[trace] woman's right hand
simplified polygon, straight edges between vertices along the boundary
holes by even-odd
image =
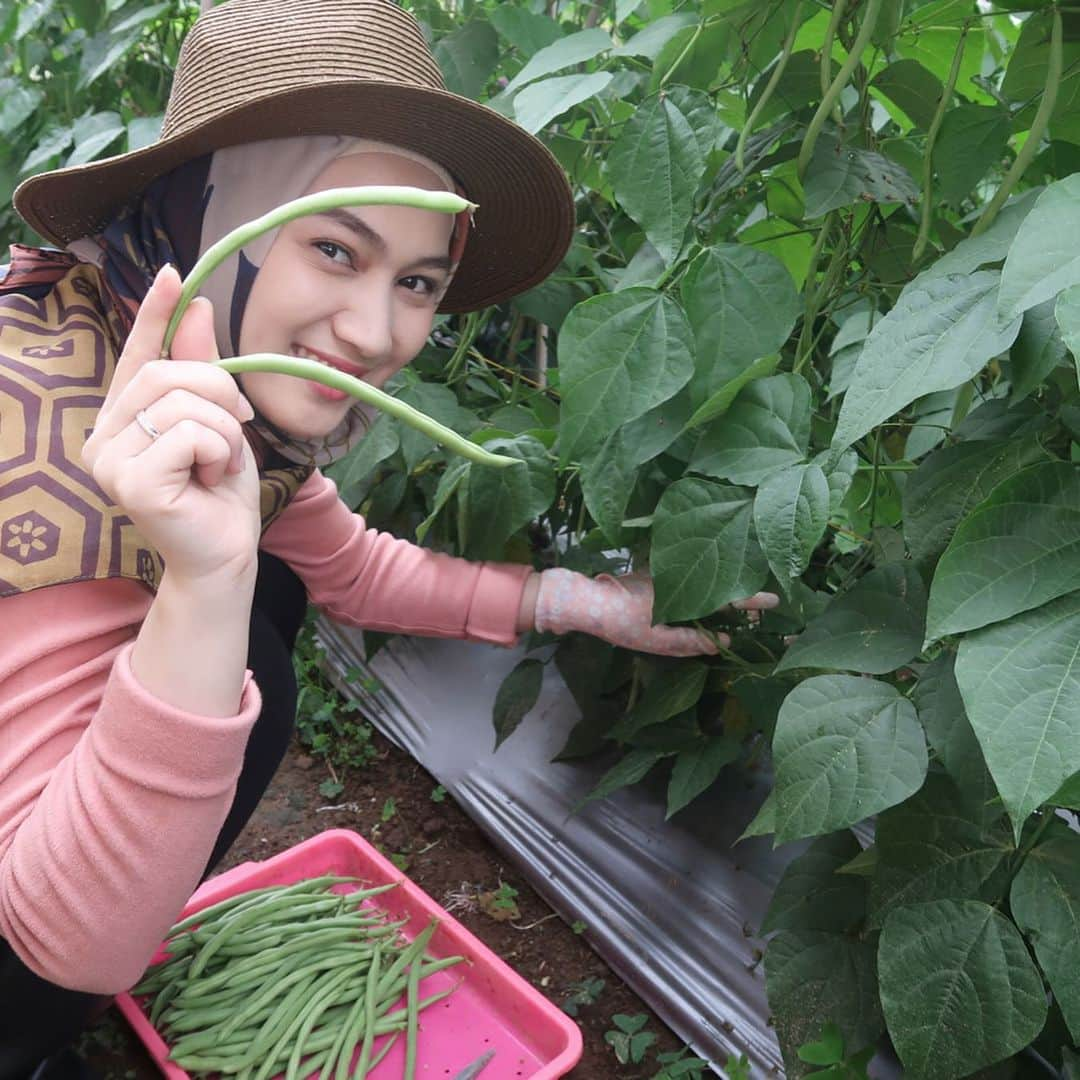
[[[162,556],[170,578],[194,581],[254,574],[260,531],[258,471],[253,455],[240,425],[253,417],[252,409],[231,375],[207,362],[218,359],[211,304],[203,298],[194,300],[179,323],[168,360],[160,360],[166,327],[180,297],[181,281],[175,269],[167,265],[157,276],[140,307],[93,430],[82,451],[82,462],[105,493],[128,514],[137,528]],[[135,419],[139,413],[161,436],[154,438]]]

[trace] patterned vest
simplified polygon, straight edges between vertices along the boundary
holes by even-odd
[[[103,293],[99,271],[86,263],[75,263],[58,278],[42,278],[52,286],[0,294],[0,597],[55,584],[115,577],[133,578],[156,591],[165,564],[122,511],[110,500],[81,465],[81,450],[92,428],[110,382],[125,333]],[[280,514],[313,469],[293,464],[271,452],[264,453],[260,472],[263,531]]]

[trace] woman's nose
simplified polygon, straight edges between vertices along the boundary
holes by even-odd
[[[332,329],[339,340],[357,354],[359,359],[375,361],[383,359],[391,352],[393,336],[393,320],[392,305],[388,299],[374,294],[375,290],[364,290],[351,296],[348,303],[341,306],[332,319]]]

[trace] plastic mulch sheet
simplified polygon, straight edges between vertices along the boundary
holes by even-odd
[[[397,638],[365,664],[361,633],[322,620],[317,627],[339,687],[348,668],[364,667],[383,687],[364,701],[368,715],[381,731],[425,766],[550,905],[568,921],[582,920],[589,943],[664,1021],[700,1056],[720,1067],[730,1055],[747,1054],[754,1076],[783,1071],[779,1048],[769,1025],[757,931],[774,887],[788,861],[802,849],[796,844],[774,853],[767,838],[732,846],[766,796],[766,784],[708,793],[665,822],[664,790],[638,785],[573,811],[612,763],[607,760],[551,764],[579,717],[574,701],[552,665],[547,666],[539,703],[495,754],[491,716],[496,690],[524,653],[456,641]]]

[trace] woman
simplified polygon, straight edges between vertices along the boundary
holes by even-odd
[[[446,92],[416,22],[388,0],[231,0],[199,18],[182,51],[160,141],[142,151],[29,179],[15,194],[19,213],[63,252],[17,248],[0,292],[0,388],[9,420],[0,426],[0,996],[0,1079],[79,1075],[67,1044],[119,992],[135,982],[188,896],[224,854],[254,809],[287,747],[296,704],[289,656],[309,598],[336,619],[366,627],[511,645],[523,629],[584,630],[629,647],[678,654],[713,651],[695,631],[650,626],[651,586],[512,565],[467,563],[367,530],[317,469],[347,452],[363,436],[363,419],[352,401],[315,383],[269,374],[228,375],[205,361],[259,350],[308,356],[381,385],[421,350],[436,314],[496,303],[539,282],[558,264],[570,240],[574,205],[562,171],[541,144],[495,113]],[[406,207],[355,208],[302,218],[252,242],[214,273],[181,322],[167,360],[156,360],[185,275],[201,252],[237,225],[306,192],[370,183],[461,191],[481,206],[474,221]],[[762,593],[741,605],[754,610],[777,600]]]

